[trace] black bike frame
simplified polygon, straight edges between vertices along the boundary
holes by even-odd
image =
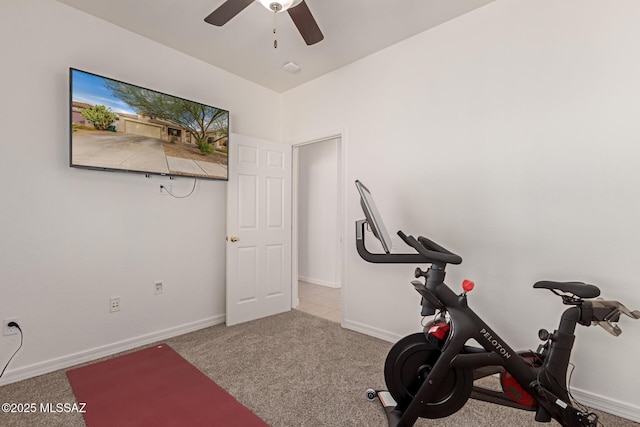
[[[426,281],[424,285],[414,282],[415,289],[429,302],[434,296],[442,305],[450,317],[451,329],[447,340],[442,348],[442,354],[398,422],[398,426],[413,425],[422,411],[420,403],[430,401],[439,385],[451,368],[476,369],[492,366],[502,366],[513,376],[523,389],[533,396],[540,405],[536,418],[543,422],[549,415],[561,422],[572,424],[569,420],[580,412],[571,406],[566,386],[566,375],[574,339],[575,326],[580,319],[580,309],[576,307],[569,308],[564,314],[541,366],[534,366],[515,351],[485,322],[468,306],[466,294],[456,295],[444,282],[445,271],[444,266],[432,265],[425,274]],[[500,398],[498,393],[484,393],[475,387],[473,398],[524,409],[528,409],[506,398]],[[474,339],[483,347],[484,351],[466,345],[470,339]]]
[[[418,254],[374,254],[367,251],[364,241],[366,220],[356,221],[356,244],[358,252],[364,260],[375,263],[391,263],[432,264],[428,270],[419,275],[425,277],[425,284],[414,280],[413,285],[423,298],[423,303],[436,309],[445,310],[449,314],[451,328],[441,354],[409,405],[405,408],[398,408],[388,413],[389,426],[412,426],[422,413],[423,402],[430,402],[441,383],[452,368],[458,368],[474,370],[494,366],[504,367],[516,380],[539,404],[536,415],[536,421],[549,421],[551,416],[565,426],[582,426],[587,415],[572,407],[566,387],[566,378],[571,352],[575,338],[574,333],[577,322],[591,322],[591,318],[578,307],[571,307],[564,312],[559,327],[551,337],[542,366],[533,366],[515,351],[468,306],[466,294],[458,295],[444,283],[446,262],[428,257],[429,250],[422,251]],[[473,398],[523,409],[531,409],[518,404],[496,392],[483,393],[474,387]],[[484,349],[467,346],[469,339],[475,339]],[[426,239],[421,238],[432,244],[434,248],[444,249]],[[400,236],[408,243],[406,236],[399,232]],[[445,250],[443,256],[454,255]]]

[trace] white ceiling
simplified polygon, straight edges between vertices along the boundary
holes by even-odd
[[[484,5],[495,0],[305,0],[325,37],[323,41],[312,46],[306,45],[287,13],[279,13],[276,17],[278,48],[273,47],[273,14],[256,1],[221,28],[203,22],[204,18],[225,1],[219,0],[57,0],[60,2],[100,18],[278,92],[282,92],[304,83]],[[283,69],[283,65],[291,61],[299,65],[300,71],[292,75]]]

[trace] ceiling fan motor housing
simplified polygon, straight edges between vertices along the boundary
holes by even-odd
[[[278,12],[284,11],[299,4],[303,0],[283,0],[279,1],[265,0],[258,0],[263,6],[272,11],[277,13]]]

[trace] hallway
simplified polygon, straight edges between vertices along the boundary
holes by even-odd
[[[299,296],[300,304],[296,309],[309,314],[324,318],[331,321],[337,322],[341,322],[341,289],[319,285],[315,285],[301,281],[299,283]]]

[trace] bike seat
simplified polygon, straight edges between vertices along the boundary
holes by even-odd
[[[535,288],[539,288],[548,289],[554,291],[560,291],[572,294],[580,298],[594,298],[600,295],[600,289],[594,285],[582,283],[583,282],[566,282],[544,281],[539,281],[532,286]]]

